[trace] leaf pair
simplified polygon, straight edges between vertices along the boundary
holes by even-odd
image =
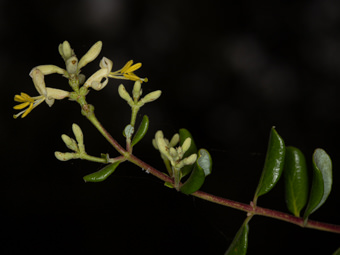
[[[283,172],[285,180],[285,191],[286,203],[289,211],[297,217],[300,217],[300,211],[304,208],[307,203],[308,197],[308,178],[306,162],[304,155],[300,150],[294,147],[285,147],[285,143],[273,127],[271,130],[264,166],[258,186],[255,193],[254,202],[255,206],[259,196],[263,195],[270,191],[276,184],[279,180]],[[314,212],[323,205],[330,193],[332,184],[332,163],[330,158],[326,152],[322,149],[315,149],[313,156],[313,180],[307,207],[304,214],[305,224],[310,214]],[[249,216],[239,230],[225,255],[229,255],[236,254],[241,255],[246,254],[248,242],[248,235],[249,229],[248,222],[250,218]],[[340,253],[337,250],[334,254]]]
[[[271,130],[264,168],[254,197],[254,203],[255,205],[258,197],[270,191],[276,184],[284,171],[285,183],[285,194],[288,210],[298,217],[300,216],[300,212],[307,202],[308,198],[308,178],[306,162],[304,155],[300,150],[294,147],[285,147],[285,143],[273,127]],[[304,214],[304,219],[307,219],[309,215],[319,208],[326,200],[331,191],[332,181],[332,163],[330,158],[326,152],[322,149],[316,149],[313,155],[313,181],[310,193],[308,205]]]

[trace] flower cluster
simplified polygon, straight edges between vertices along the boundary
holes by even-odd
[[[134,81],[146,82],[148,78],[141,78],[134,74],[134,71],[138,70],[141,66],[141,62],[133,65],[133,60],[128,61],[125,66],[117,71],[112,72],[113,62],[109,59],[105,57],[102,58],[99,65],[100,69],[92,75],[86,80],[85,75],[81,74],[81,69],[98,57],[102,48],[102,43],[100,40],[92,46],[88,51],[79,61],[70,45],[66,40],[58,48],[59,52],[65,63],[66,69],[64,69],[54,65],[41,65],[33,68],[30,73],[32,79],[39,96],[32,97],[25,93],[21,93],[20,95],[15,95],[14,100],[19,103],[13,108],[16,110],[23,110],[14,116],[15,119],[20,116],[23,118],[29,114],[33,109],[45,101],[51,107],[54,103],[55,99],[60,100],[66,98],[71,98],[71,92],[53,88],[47,87],[44,80],[44,76],[55,73],[62,75],[69,80],[69,84],[76,93],[79,88],[79,85],[83,85],[85,89],[91,88],[95,90],[101,90],[108,84],[108,78],[122,79],[126,79]]]
[[[193,154],[185,158],[183,158],[183,157],[186,152],[190,147],[191,143],[191,138],[187,138],[183,143],[182,146],[177,146],[179,147],[175,148],[179,141],[179,135],[177,134],[174,135],[170,142],[169,141],[168,139],[164,138],[163,132],[161,131],[157,131],[153,140],[153,146],[160,151],[162,159],[164,160],[168,160],[170,163],[173,169],[177,169],[179,170],[185,166],[186,165],[191,165],[195,162],[197,158],[197,154]]]

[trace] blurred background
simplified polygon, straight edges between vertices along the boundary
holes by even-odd
[[[135,74],[150,79],[143,87],[144,94],[161,88],[163,93],[160,99],[143,107],[138,120],[146,113],[150,119],[150,128],[146,137],[134,150],[134,154],[159,169],[164,169],[158,152],[153,149],[151,142],[155,132],[161,128],[169,138],[183,126],[192,132],[198,146],[209,150],[214,160],[213,174],[207,178],[202,190],[237,201],[248,203],[252,200],[263,166],[270,129],[274,125],[287,144],[300,148],[305,154],[310,167],[312,154],[316,147],[324,148],[333,159],[334,173],[334,186],[328,201],[309,218],[340,225],[339,210],[340,184],[339,160],[340,60],[340,2],[335,0],[293,1],[185,1],[181,0],[149,1],[120,0],[28,1],[21,2],[2,0],[0,4],[0,30],[1,34],[0,75],[3,84],[0,101],[2,178],[1,184],[2,244],[3,254],[224,254],[245,217],[245,213],[180,194],[163,186],[162,182],[132,164],[124,163],[103,183],[83,183],[82,176],[101,169],[102,165],[78,160],[62,162],[55,159],[53,151],[68,151],[61,139],[61,134],[72,136],[72,123],[77,123],[83,129],[87,152],[92,155],[109,152],[111,157],[117,154],[81,114],[78,104],[65,100],[56,101],[51,109],[44,103],[23,119],[13,120],[14,95],[24,91],[32,96],[37,95],[28,72],[35,66],[45,64],[65,65],[58,52],[58,44],[67,39],[79,58],[98,40],[103,40],[103,48],[99,57],[81,71],[88,76],[97,70],[100,59],[104,56],[114,61],[113,70],[118,70],[130,59],[144,64]],[[340,246],[339,235],[307,229],[265,217],[254,217],[250,223],[249,254],[331,254]],[[91,91],[87,101],[95,106],[97,117],[118,141],[125,144],[121,134],[130,117],[129,107],[117,94],[118,85],[123,82],[127,89],[132,89],[133,81],[110,80],[109,85],[101,92]],[[284,200],[284,187],[282,179],[272,191],[259,199],[257,205],[287,212]],[[67,80],[56,75],[46,76],[47,86],[68,90]]]

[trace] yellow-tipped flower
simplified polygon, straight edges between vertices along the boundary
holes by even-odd
[[[30,72],[30,76],[31,76],[36,89],[40,95],[36,97],[30,97],[27,93],[22,93],[19,95],[15,95],[14,101],[21,103],[13,107],[17,110],[25,109],[12,117],[16,118],[20,116],[23,118],[29,114],[32,110],[40,104],[45,101],[51,107],[56,99],[60,100],[65,98],[69,96],[69,92],[59,89],[49,88],[45,86],[44,77],[43,73],[39,69],[35,68]]]
[[[117,71],[113,72],[110,73],[108,77],[118,79],[123,79],[135,81],[147,82],[149,80],[146,78],[141,78],[134,74],[134,71],[138,70],[142,65],[141,63],[137,63],[133,65],[133,60],[129,60],[124,66],[124,67]]]

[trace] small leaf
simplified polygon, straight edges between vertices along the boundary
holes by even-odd
[[[309,201],[304,215],[305,221],[309,215],[315,211],[325,202],[329,195],[331,190],[332,182],[332,163],[330,158],[328,154],[322,149],[315,149],[313,156],[313,179],[312,184]]]
[[[249,232],[248,217],[237,233],[234,239],[228,249],[225,253],[225,255],[242,255],[246,254],[248,245],[248,234]]]
[[[185,194],[191,194],[195,192],[200,189],[204,182],[206,176],[210,174],[212,170],[212,160],[210,155],[208,151],[204,149],[200,149],[198,152],[198,160],[197,158],[195,165],[194,163],[194,168],[190,176],[185,183],[181,186],[180,191]]]
[[[308,179],[306,161],[304,156],[302,152],[298,148],[292,147],[286,147],[286,151],[284,168],[285,188],[285,197],[288,210],[292,213],[299,218],[301,209],[306,205],[308,196]]]
[[[144,115],[140,125],[132,141],[131,146],[133,146],[139,142],[145,135],[147,132],[149,125],[149,119],[147,115]]]
[[[103,181],[109,176],[113,173],[120,163],[120,161],[119,161],[112,164],[106,166],[102,169],[94,173],[84,176],[83,178],[85,182],[99,182]]]
[[[255,201],[260,196],[270,191],[275,185],[278,181],[281,176],[283,170],[285,154],[285,145],[283,139],[279,136],[274,127],[271,130],[267,151],[266,156],[264,167],[262,173],[257,189],[255,193]]]
[[[197,153],[197,148],[195,144],[194,140],[190,132],[186,129],[183,128],[179,130],[180,140],[180,146],[182,146],[184,142],[187,138],[191,138],[191,144],[189,148],[184,155],[183,158],[185,158],[193,154]],[[192,170],[194,166],[194,164],[192,165],[188,165],[183,167],[181,170],[182,177],[183,177],[190,173]]]
[[[198,158],[196,163],[201,167],[204,171],[205,176],[208,176],[212,171],[212,159],[210,153],[205,149],[200,149],[198,152]]]

